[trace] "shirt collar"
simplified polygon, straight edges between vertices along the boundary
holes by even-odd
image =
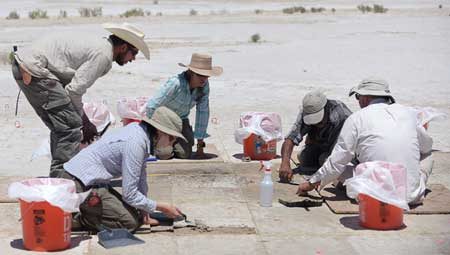
[[[389,100],[385,98],[379,97],[380,98],[376,98],[370,101],[369,105],[375,104],[382,103],[388,104]]]

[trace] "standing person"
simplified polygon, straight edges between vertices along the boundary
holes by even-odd
[[[173,145],[177,138],[185,139],[181,134],[182,122],[176,113],[165,107],[161,107],[155,110],[151,119],[144,117],[140,123],[132,123],[126,126],[110,132],[93,144],[84,149],[64,165],[65,170],[60,177],[73,180],[76,185],[76,189],[78,193],[92,190],[85,202],[80,205],[80,212],[73,217],[73,228],[86,230],[97,229],[100,224],[112,228],[126,228],[132,232],[144,224],[157,225],[158,221],[149,217],[149,213],[157,210],[162,212],[171,218],[180,216],[181,212],[175,207],[165,203],[157,202],[147,198],[148,189],[146,163],[151,152],[158,148]],[[122,177],[122,196],[110,186],[110,180]]]
[[[323,187],[336,179],[342,181],[352,176],[352,167],[348,165],[355,156],[360,163],[372,161],[383,161],[401,164],[407,169],[407,202],[411,204],[419,203],[425,194],[427,180],[431,172],[433,162],[431,156],[431,152],[433,140],[426,132],[423,126],[418,122],[417,113],[410,108],[396,103],[390,91],[388,83],[381,79],[372,78],[364,80],[356,87],[351,90],[350,95],[355,95],[362,109],[352,114],[345,122],[331,155],[320,169],[306,182],[299,184],[298,194],[309,191],[319,186]]]
[[[281,154],[282,160],[279,171],[279,177],[282,182],[289,182],[293,175],[293,171],[290,166],[290,161],[294,146],[298,146],[306,135],[305,145],[303,149],[298,153],[297,157],[300,163],[300,167],[304,169],[308,169],[314,172],[321,167],[323,163],[329,156],[335,144],[340,131],[345,121],[351,113],[347,106],[342,101],[328,99],[321,91],[315,90],[305,95],[303,99],[302,108],[298,115],[297,119],[282,145]]]
[[[19,87],[24,94],[35,111],[51,132],[51,154],[52,158],[50,170],[50,177],[58,176],[63,164],[79,152],[80,143],[90,143],[97,133],[96,127],[90,122],[83,110],[82,97],[98,78],[106,74],[112,67],[113,61],[121,66],[133,61],[138,52],[142,51],[146,58],[149,59],[149,50],[144,40],[144,34],[132,25],[125,23],[123,24],[103,24],[104,28],[113,34],[106,38],[102,38],[97,35],[73,33],[44,36],[35,41],[28,47],[20,48],[14,54],[12,66],[12,73]]]
[[[210,89],[208,80],[210,76],[219,76],[223,71],[222,67],[212,66],[212,57],[205,54],[193,53],[191,59],[190,65],[178,64],[189,69],[171,78],[162,86],[157,94],[149,100],[146,110],[147,117],[151,118],[155,109],[161,106],[166,106],[178,114],[183,122],[183,130],[182,134],[187,138],[187,143],[179,138],[173,148],[168,147],[156,152],[157,156],[162,159],[166,159],[174,157],[186,159],[191,157],[194,139],[197,139],[197,147],[196,156],[200,158],[206,157],[203,150],[205,146],[204,139],[208,137],[207,130],[209,119],[209,95]],[[192,130],[189,121],[189,117],[190,109],[196,106],[195,131]]]

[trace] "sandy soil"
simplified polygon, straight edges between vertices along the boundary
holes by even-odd
[[[84,97],[84,101],[106,101],[114,114],[116,101],[122,97],[151,96],[167,78],[182,71],[177,62],[188,62],[192,52],[206,52],[213,55],[214,64],[224,66],[224,75],[211,79],[211,117],[218,118],[218,123],[210,125],[209,132],[212,136],[206,141],[215,143],[220,150],[230,156],[241,151],[241,145],[234,143],[233,132],[238,126],[239,113],[246,111],[277,111],[282,117],[284,133],[288,131],[295,119],[302,97],[308,92],[316,88],[323,88],[329,97],[342,100],[353,110],[358,110],[357,101],[347,96],[348,90],[366,76],[380,76],[389,81],[394,94],[400,103],[413,106],[431,106],[450,115],[450,45],[450,1],[441,1],[444,8],[440,9],[435,1],[378,1],[391,10],[384,14],[363,14],[356,10],[356,5],[367,2],[341,1],[303,1],[301,5],[307,7],[322,6],[328,9],[337,8],[335,13],[330,12],[287,15],[280,12],[282,8],[298,5],[298,1],[218,1],[165,1],[153,6],[153,1],[135,1],[136,6],[146,9],[160,8],[164,15],[124,19],[116,16],[134,6],[126,5],[119,1],[85,1],[82,6],[102,5],[104,9],[104,18],[83,18],[75,17],[80,4],[51,1],[0,1],[2,5],[0,16],[6,16],[11,9],[19,9],[23,17],[27,17],[27,11],[37,7],[49,10],[49,15],[55,15],[62,8],[66,9],[71,17],[64,19],[31,20],[27,18],[16,20],[0,19],[0,59],[4,57],[13,44],[26,45],[43,34],[65,31],[87,31],[103,36],[108,34],[99,26],[104,21],[130,22],[142,28],[148,36],[147,42],[151,49],[151,60],[147,61],[141,56],[134,62],[123,67],[114,64],[110,73],[97,81]],[[18,89],[11,75],[10,68],[3,59],[0,63],[0,126],[2,130],[0,137],[0,175],[12,175],[25,174],[23,169],[32,169],[28,174],[36,175],[48,173],[49,159],[43,158],[30,162],[31,154],[48,135],[48,131],[22,96],[20,100],[18,117],[13,116]],[[435,148],[448,151],[450,147],[450,137],[448,131],[450,120],[430,124],[430,132],[435,139]],[[250,36],[257,33],[261,35],[261,43],[250,43]],[[188,16],[189,9],[199,9],[199,16]],[[263,15],[255,15],[254,9],[264,9]],[[20,128],[15,127],[16,120],[20,122]]]

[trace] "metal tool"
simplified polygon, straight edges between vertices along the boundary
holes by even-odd
[[[101,231],[97,233],[97,234],[99,241],[98,241],[100,245],[107,249],[132,245],[141,244],[145,243],[146,242],[136,237],[126,229],[113,229],[100,225],[100,227]]]

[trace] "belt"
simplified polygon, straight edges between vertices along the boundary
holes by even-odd
[[[108,188],[108,189],[112,186],[108,183],[97,183],[95,184],[89,185],[85,187],[87,189],[85,190],[93,189],[104,188]]]

